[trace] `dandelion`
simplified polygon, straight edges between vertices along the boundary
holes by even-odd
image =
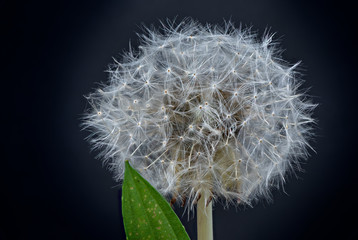
[[[124,164],[126,159],[164,196],[171,200],[180,202],[190,210],[199,200],[206,206],[219,200],[226,204],[252,204],[261,198],[270,200],[270,191],[283,183],[288,172],[292,172],[299,167],[299,160],[306,157],[308,142],[313,121],[311,114],[315,106],[297,89],[302,82],[295,70],[297,64],[291,66],[282,60],[271,35],[267,35],[260,41],[249,30],[237,29],[229,22],[223,27],[207,25],[203,26],[190,19],[177,25],[164,23],[162,31],[147,29],[147,33],[141,36],[141,45],[136,53],[131,50],[124,56],[121,62],[115,62],[108,71],[110,83],[87,97],[92,107],[85,116],[84,126],[93,130],[89,138],[95,149],[101,149],[100,154],[118,182],[124,177]]]

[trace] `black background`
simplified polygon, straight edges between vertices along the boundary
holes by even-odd
[[[312,144],[317,153],[311,152],[312,156],[303,165],[305,172],[289,179],[284,191],[274,191],[272,204],[261,202],[253,208],[234,209],[224,209],[219,205],[214,205],[214,239],[357,239],[357,174],[357,121],[355,117],[357,110],[357,96],[355,84],[357,80],[357,39],[353,35],[358,29],[353,23],[357,16],[353,4],[345,1],[260,1],[256,0],[246,1],[191,1],[80,1],[42,1],[30,2],[2,1],[0,5],[1,11],[1,41],[6,40],[1,45],[1,109],[2,126],[1,189],[1,212],[0,239],[124,239],[120,205],[120,187],[112,180],[111,175],[95,157],[96,153],[91,153],[89,144],[83,140],[88,133],[80,131],[79,118],[87,105],[83,95],[93,91],[98,82],[105,81],[107,64],[121,52],[128,49],[128,40],[135,48],[138,44],[135,32],[140,30],[139,25],[153,23],[158,26],[158,19],[192,17],[203,23],[223,23],[223,19],[249,26],[263,35],[265,28],[271,28],[285,50],[283,57],[291,63],[301,60],[305,82],[304,87],[311,87],[310,93],[319,105],[314,116],[318,121],[315,140]],[[183,215],[182,221],[192,239],[196,239],[196,220]],[[176,208],[180,217],[183,210]]]

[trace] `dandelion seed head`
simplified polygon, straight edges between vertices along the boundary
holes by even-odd
[[[94,149],[99,149],[99,155],[113,172],[117,181],[122,180],[124,175],[124,163],[126,159],[162,194],[168,198],[174,197],[183,201],[191,210],[201,192],[209,192],[214,201],[221,200],[235,204],[251,204],[260,198],[269,199],[272,188],[277,188],[283,183],[288,172],[292,172],[299,167],[299,160],[307,157],[307,148],[313,121],[311,114],[315,106],[297,90],[302,81],[296,76],[295,65],[291,66],[282,60],[270,35],[265,36],[261,42],[249,30],[237,29],[229,22],[222,28],[216,25],[202,25],[192,20],[187,20],[176,25],[172,24],[163,25],[163,31],[149,30],[141,36],[142,42],[138,53],[128,52],[120,63],[116,62],[108,69],[110,81],[104,88],[87,96],[91,107],[84,118],[84,126],[92,131],[89,137]]]

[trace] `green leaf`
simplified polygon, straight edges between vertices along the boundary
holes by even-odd
[[[190,239],[187,234],[183,225],[168,203],[144,178],[140,176],[138,172],[131,167],[127,160],[125,163],[125,172],[122,190],[122,210],[125,232],[128,239],[169,239],[173,240],[177,239],[182,240]]]

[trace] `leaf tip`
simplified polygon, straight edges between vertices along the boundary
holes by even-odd
[[[130,167],[129,160],[127,158],[125,161],[125,168],[128,169],[126,168]]]

